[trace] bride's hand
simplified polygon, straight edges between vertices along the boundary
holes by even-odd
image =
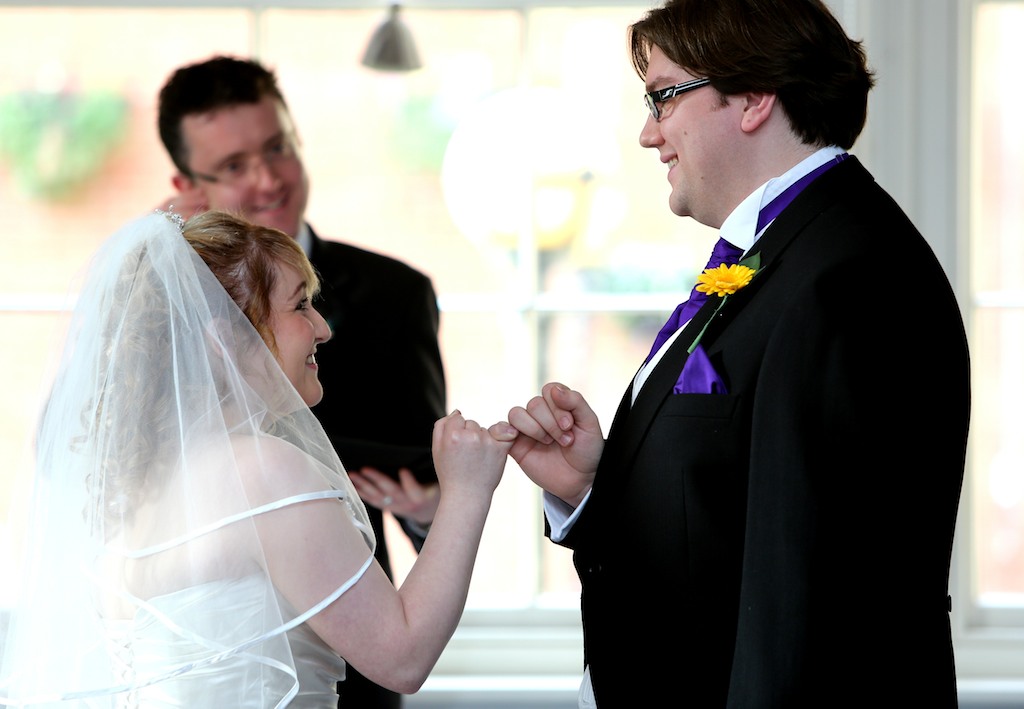
[[[447,416],[438,420],[433,427],[432,453],[442,493],[461,491],[479,495],[483,493],[489,498],[500,481],[506,462],[508,452],[517,434],[514,428],[505,422],[499,422],[486,429],[475,421],[465,419],[460,411],[456,410]]]

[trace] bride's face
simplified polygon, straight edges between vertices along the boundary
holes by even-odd
[[[311,303],[307,284],[299,272],[290,266],[280,264],[278,268],[278,278],[270,298],[271,312],[268,324],[273,334],[277,348],[276,357],[283,370],[306,404],[312,406],[320,402],[324,391],[318,377],[318,366],[315,359],[315,353],[318,345],[330,339],[331,335],[329,327],[324,319]]]

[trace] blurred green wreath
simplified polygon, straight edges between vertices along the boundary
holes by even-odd
[[[9,168],[17,185],[32,197],[53,200],[64,198],[97,172],[124,135],[127,108],[126,101],[116,93],[100,91],[87,93],[25,91],[0,97],[0,158]]]

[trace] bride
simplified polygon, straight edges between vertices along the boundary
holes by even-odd
[[[394,587],[372,556],[375,541],[362,504],[310,407],[324,395],[317,376],[316,349],[332,335],[311,302],[319,281],[299,245],[286,235],[221,212],[206,212],[183,224],[174,215],[152,214],[125,226],[100,248],[77,303],[62,360],[36,437],[37,460],[18,598],[0,654],[0,705],[110,707],[335,707],[346,660],[374,682],[403,693],[416,692],[430,672],[460,619],[486,515],[515,433],[505,422],[484,429],[455,412],[435,423],[432,445],[441,488],[439,508],[426,543],[400,589]]]

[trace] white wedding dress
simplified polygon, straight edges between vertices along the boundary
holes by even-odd
[[[34,478],[17,531],[22,552],[14,578],[15,601],[0,639],[0,706],[109,709],[336,709],[336,684],[345,674],[345,662],[315,634],[307,622],[331,608],[372,566],[376,541],[363,504],[327,436],[261,336],[190,244],[178,222],[158,213],[132,222],[104,243],[89,270],[68,329],[67,344],[36,433]]]
[[[110,651],[122,680],[130,684],[134,675],[170,665],[179,665],[181,676],[135,689],[120,696],[117,706],[124,709],[156,709],[203,708],[262,709],[274,697],[297,709],[337,709],[336,682],[344,678],[345,663],[303,623],[285,633],[254,645],[251,651],[240,651],[220,661],[210,661],[209,641],[191,636],[178,622],[210,629],[219,642],[246,643],[264,624],[268,596],[275,593],[260,574],[231,581],[215,582],[154,598],[132,620],[106,622]],[[176,623],[168,626],[167,619],[173,617]],[[202,662],[198,668],[192,659]]]

